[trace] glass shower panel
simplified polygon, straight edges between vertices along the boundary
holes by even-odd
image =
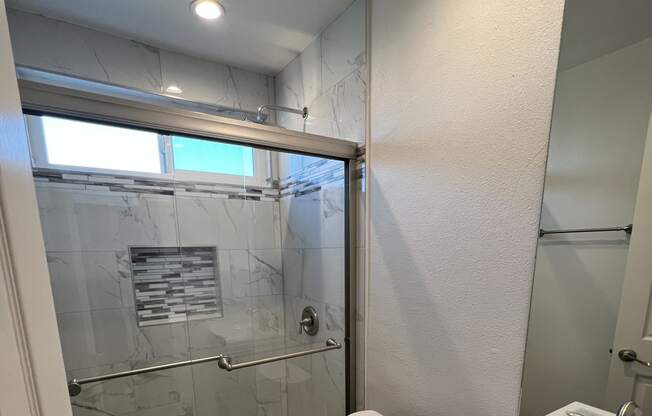
[[[54,149],[42,146],[45,127],[39,117],[28,116],[34,164],[33,171],[55,306],[66,371],[68,379],[92,377],[190,359],[186,303],[174,301],[185,288],[177,275],[181,265],[177,233],[175,200],[170,182],[142,177],[146,172],[126,172],[117,165],[114,171],[71,165],[56,165],[49,157]],[[87,384],[79,395],[71,398],[74,415],[101,415],[191,414],[193,406],[192,371],[186,367]],[[52,146],[73,136],[78,138],[89,132],[77,122],[59,119],[68,129],[48,132],[62,140],[51,142]],[[93,148],[77,149],[77,160],[94,160]],[[111,168],[113,159],[106,156],[99,165]],[[124,129],[116,129],[114,134],[119,135]]]
[[[78,140],[86,134],[83,124],[62,119],[65,128],[49,132],[54,139],[45,141],[47,126],[37,116],[27,116],[34,165],[33,170],[67,377],[82,380],[81,385],[71,384],[73,413],[78,416],[101,415],[139,416],[292,415],[320,414],[338,416],[345,413],[345,348],[226,371],[216,360],[99,380],[92,378],[225,354],[233,365],[324,347],[330,337],[343,345],[345,322],[345,162],[159,133],[154,151],[161,159],[161,172],[127,171],[102,154],[89,154],[95,147],[76,148],[73,160],[99,160],[94,166],[59,165],[49,158],[54,145],[67,142],[66,130]],[[115,135],[124,133],[125,128],[116,128]],[[108,141],[112,133],[103,127]],[[315,314],[303,315],[305,309]]]
[[[189,321],[189,341],[193,360],[219,354],[227,355],[233,364],[242,363],[325,346],[328,338],[344,342],[344,162],[280,152],[254,149],[254,171],[226,182],[220,177],[203,177],[200,184],[184,183],[185,191],[179,191],[182,180],[177,180],[176,203],[178,211],[179,241],[183,248],[197,246],[212,247],[219,265],[216,271],[221,315]],[[328,415],[344,415],[345,397],[344,380],[344,349],[227,371],[218,369],[214,362],[193,365],[196,415],[296,415],[311,414],[317,409]],[[312,337],[298,331],[302,310],[310,305],[316,311],[320,329]]]

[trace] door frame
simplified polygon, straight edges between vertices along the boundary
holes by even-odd
[[[4,0],[0,0],[0,86],[3,92],[0,96],[0,365],[3,370],[0,376],[0,413],[13,416],[31,416],[50,415],[71,416],[72,412],[65,382],[65,374],[38,210],[32,174],[26,130],[22,112],[11,46]]]
[[[645,361],[650,360],[649,349],[642,349],[652,341],[641,341],[643,336],[646,332],[647,323],[650,318],[648,310],[650,301],[649,285],[646,291],[640,287],[639,276],[646,276],[652,266],[652,260],[647,252],[652,243],[652,234],[648,232],[652,227],[652,220],[647,210],[652,199],[652,191],[646,186],[650,183],[640,179],[637,193],[633,220],[634,228],[630,238],[625,275],[622,285],[622,292],[617,319],[616,329],[612,346],[613,350],[605,395],[605,408],[613,411],[626,402],[635,399],[637,374],[644,373],[648,379],[651,373],[639,364],[634,362],[626,362],[619,358],[619,351],[625,349],[633,349],[643,356],[638,358]],[[640,173],[640,178],[649,178],[652,174],[652,114],[650,114]],[[650,285],[649,280],[644,283]]]

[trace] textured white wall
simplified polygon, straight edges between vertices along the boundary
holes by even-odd
[[[463,0],[413,1],[373,0],[371,8],[371,122],[369,164],[370,222],[370,274],[367,351],[367,406],[390,415],[515,415],[517,411],[527,320],[562,17],[563,0]]]
[[[652,38],[559,73],[553,116],[541,228],[575,228],[587,226],[613,226],[632,222],[649,119],[652,106]],[[629,245],[624,232],[587,235],[548,236],[539,243],[524,375],[522,416],[544,415],[574,400],[603,408],[611,358],[609,351],[613,341]],[[580,356],[565,354],[569,350],[583,352]],[[564,339],[564,348],[559,348],[559,339]]]

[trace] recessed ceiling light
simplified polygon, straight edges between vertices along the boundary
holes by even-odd
[[[171,85],[166,88],[166,92],[175,94],[179,94],[183,92],[182,89],[175,85]]]
[[[225,11],[223,6],[216,0],[193,0],[190,6],[194,14],[204,19],[211,20],[217,19],[224,15]]]

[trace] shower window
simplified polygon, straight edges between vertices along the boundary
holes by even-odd
[[[73,167],[97,170],[130,171],[157,174],[163,173],[162,165],[159,151],[159,138],[157,133],[60,118],[44,116],[39,118],[40,126],[33,125],[43,133],[39,135],[41,148],[44,154],[38,155],[46,164],[61,167]]]
[[[269,152],[239,145],[201,140],[183,136],[160,134],[156,132],[49,116],[26,116],[30,133],[32,156],[35,167],[79,172],[142,176],[163,179],[216,182],[232,184],[264,185],[271,172]]]

